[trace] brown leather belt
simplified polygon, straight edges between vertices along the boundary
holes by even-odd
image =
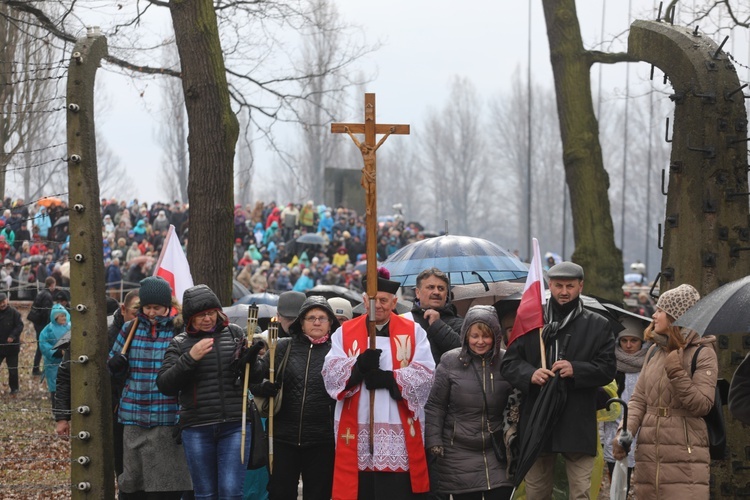
[[[662,407],[647,406],[646,413],[660,417],[689,417],[694,416],[692,413],[685,409],[678,408]]]

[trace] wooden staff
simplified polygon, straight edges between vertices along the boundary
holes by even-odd
[[[241,450],[241,463],[244,463],[244,459],[246,432],[246,425],[248,401],[248,390],[250,371],[250,365],[249,363],[245,365],[245,370],[243,386],[242,411]],[[259,309],[254,303],[248,307],[246,345],[249,349],[252,343],[252,339],[258,322]]]
[[[132,325],[129,332],[125,342],[121,350],[121,355],[125,355],[127,352],[133,339],[135,331],[139,321],[137,317],[132,320]]]
[[[541,361],[541,367],[546,370],[547,369],[546,352],[545,346],[544,343],[542,336],[542,328],[538,328],[539,338],[540,349]]]
[[[275,383],[275,356],[278,339],[278,334],[279,324],[274,316],[268,327],[269,355],[269,382]],[[273,433],[274,411],[274,397],[270,397],[268,409],[268,438],[269,466],[269,472],[273,473]],[[286,347],[291,349],[291,346]]]

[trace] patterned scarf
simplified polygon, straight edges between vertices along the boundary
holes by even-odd
[[[544,313],[545,325],[543,329],[542,335],[545,342],[555,340],[559,332],[565,328],[570,323],[578,317],[583,312],[583,304],[579,297],[572,301],[561,306],[552,298],[547,302]]]
[[[648,348],[643,348],[633,354],[628,354],[618,345],[615,351],[617,363],[617,370],[624,373],[637,373],[641,371]]]
[[[322,337],[318,338],[313,338],[306,334],[304,334],[310,341],[313,345],[323,344],[324,343],[329,339],[330,335],[331,334],[327,334]]]

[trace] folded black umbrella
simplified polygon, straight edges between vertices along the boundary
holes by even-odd
[[[567,388],[565,382],[558,373],[543,386],[535,402],[529,419],[524,423],[520,439],[518,464],[513,478],[514,484],[517,488],[536,460],[543,446],[548,442],[553,428],[566,404],[567,396]],[[558,360],[563,359],[570,337],[569,333],[563,341],[563,345],[559,353]]]

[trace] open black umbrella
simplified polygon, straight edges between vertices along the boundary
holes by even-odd
[[[565,382],[558,373],[544,385],[534,403],[530,418],[524,422],[519,444],[519,455],[518,462],[514,477],[514,485],[518,487],[536,460],[542,448],[550,437],[553,428],[562,410],[565,406],[567,398],[567,390]],[[564,359],[570,337],[568,333],[564,338],[562,347],[558,354],[558,360]]]
[[[742,333],[750,333],[750,312],[748,312],[748,304],[750,304],[750,275],[740,279],[726,284],[711,292],[697,302],[675,321],[674,325],[694,330],[701,335],[707,334],[712,335]]]

